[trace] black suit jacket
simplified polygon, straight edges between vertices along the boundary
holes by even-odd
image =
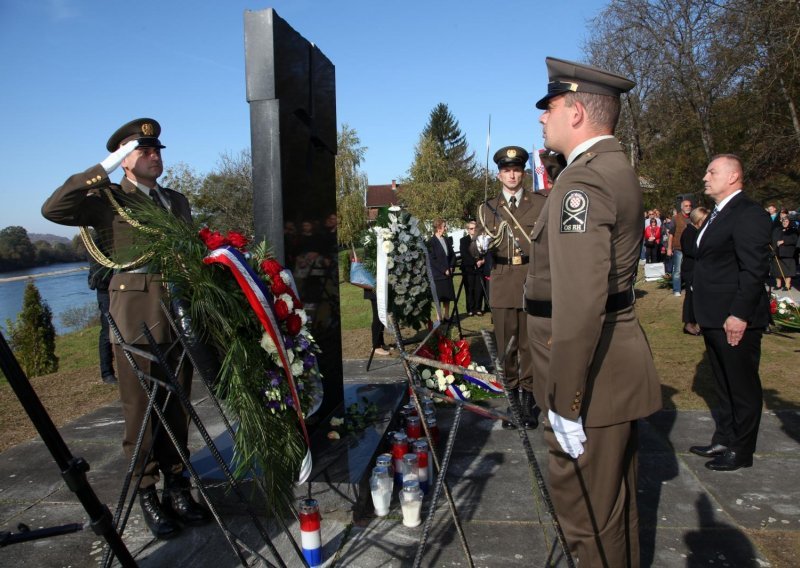
[[[452,245],[452,237],[444,236],[446,247],[444,251],[438,239],[434,236],[429,239],[428,244],[430,262],[433,275],[435,280],[449,279],[452,275],[452,269],[455,264],[455,256]],[[445,275],[445,270],[451,270],[450,276]]]
[[[721,328],[728,316],[732,315],[748,322],[749,328],[763,328],[767,326],[769,318],[768,298],[765,286],[768,270],[769,248],[771,233],[771,225],[769,216],[764,209],[742,192],[730,200],[710,225],[708,218],[700,231],[709,224],[697,248],[693,279],[693,305],[697,323],[703,328]]]
[[[470,274],[476,273],[479,269],[476,268],[476,263],[477,259],[475,258],[470,250],[470,246],[473,241],[469,235],[465,235],[460,240],[460,253],[462,272]]]

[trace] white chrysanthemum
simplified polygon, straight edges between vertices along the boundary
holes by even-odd
[[[293,376],[297,377],[301,375],[303,370],[303,360],[297,357],[294,362],[290,365]]]
[[[782,315],[787,313],[787,310],[784,308],[779,308],[778,311],[778,313]]]
[[[405,303],[405,299],[402,297],[395,297],[395,301],[394,299],[395,304],[400,305],[404,304]]]
[[[384,239],[384,240],[388,240],[392,239],[392,232],[391,230],[387,228],[383,228],[382,230],[381,228],[381,234]]]
[[[435,374],[439,380],[444,379],[445,377],[444,371],[441,369],[437,369],[435,372]]]
[[[448,374],[450,375],[447,375],[446,380],[448,384],[453,384],[455,380],[454,376],[452,374]],[[461,386],[463,386],[462,384]]]
[[[401,254],[407,253],[408,249],[407,245],[401,242],[401,243],[398,247],[398,252]]]
[[[442,378],[438,380],[438,389],[441,391],[445,391],[447,386],[446,380]]]
[[[388,254],[394,251],[394,245],[391,241],[387,240],[386,239],[383,243],[382,248],[384,252]]]
[[[272,355],[277,353],[277,348],[271,337],[265,332],[262,337],[260,344],[265,351]]]
[[[435,385],[434,381],[429,378],[425,381],[426,386],[430,389],[432,389],[436,386]]]
[[[391,258],[387,258],[387,263],[386,265],[389,270],[393,269],[395,265],[394,260]]]
[[[467,391],[468,390],[466,385],[462,384],[461,384],[457,386],[461,391],[463,393]]]
[[[463,396],[467,399],[471,398],[471,392],[468,390],[467,390],[463,392]]]
[[[292,297],[288,294],[281,294],[278,299],[284,301],[286,304],[290,312],[292,311],[294,306],[293,305]]]
[[[301,324],[304,326],[306,325],[308,321],[308,317],[305,311],[306,310],[296,310],[295,313],[299,316],[301,320]]]
[[[393,285],[395,285],[397,281],[397,276],[392,274],[387,277],[387,280],[388,284]]]
[[[421,373],[421,377],[426,380],[430,378],[432,374],[430,370],[430,369],[425,368]]]
[[[342,417],[334,417],[330,419],[330,426],[335,427],[336,427],[340,426],[344,424],[344,418]]]

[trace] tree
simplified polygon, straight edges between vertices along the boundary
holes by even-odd
[[[439,103],[430,113],[428,122],[422,133],[422,137],[431,138],[436,142],[438,150],[446,165],[447,176],[466,181],[475,177],[476,173],[475,153],[470,153],[465,135],[461,132],[459,124],[445,103]]]
[[[365,203],[368,184],[367,176],[359,171],[359,167],[363,161],[367,148],[361,145],[357,132],[344,123],[337,135],[337,154],[335,160],[335,167],[337,202],[337,216],[338,220],[337,237],[340,244],[345,245],[352,245],[364,229],[367,223]]]
[[[0,230],[0,270],[11,270],[24,268],[34,266],[36,262],[36,250],[29,238],[26,230],[20,226],[10,226]]]
[[[55,353],[55,331],[52,321],[52,312],[47,303],[42,300],[41,296],[32,279],[27,282],[24,293],[22,310],[17,317],[16,323],[7,319],[7,327],[9,331],[9,342],[21,366],[29,377],[33,377],[58,371],[58,359]]]
[[[195,218],[202,223],[206,223],[215,230],[224,231],[236,230],[252,238],[254,231],[253,190],[251,154],[249,148],[234,155],[227,153],[222,154],[216,169],[206,175],[198,185],[196,177],[191,170],[184,172],[181,183],[186,183],[185,190],[192,205]]]

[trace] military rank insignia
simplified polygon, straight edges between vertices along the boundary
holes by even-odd
[[[561,220],[560,233],[582,233],[586,232],[586,225],[588,210],[588,197],[584,191],[576,190],[569,190],[564,197],[562,203]]]

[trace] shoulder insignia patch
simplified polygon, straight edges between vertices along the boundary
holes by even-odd
[[[586,232],[586,226],[588,210],[588,197],[584,191],[575,189],[567,192],[564,197],[562,203],[560,230],[561,233],[582,233]]]

